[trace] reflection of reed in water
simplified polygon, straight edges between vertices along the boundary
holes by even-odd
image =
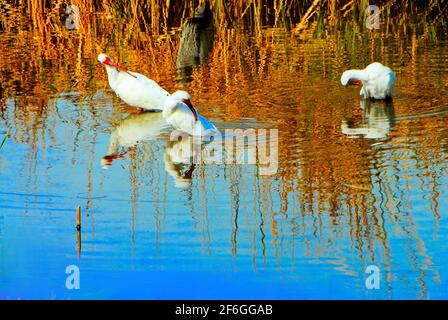
[[[181,81],[188,81],[192,73],[193,67],[197,66],[204,63],[213,47],[215,29],[213,21],[213,15],[210,6],[209,1],[207,1],[196,10],[194,16],[187,21],[183,27],[180,37],[180,41],[176,64],[179,76]]]
[[[392,129],[394,125],[394,110],[392,101],[384,101],[362,100],[360,104],[361,108],[364,110],[362,124],[354,128],[349,121],[343,120],[341,126],[342,133],[347,134],[345,135],[356,137],[361,135],[368,139],[381,139],[386,138],[389,133]]]
[[[132,115],[122,121],[119,126],[117,126],[110,136],[110,142],[107,155],[102,158],[102,163],[103,167],[111,166],[113,161],[118,158],[121,158],[140,141],[153,140],[166,130],[170,127],[169,126],[164,119],[161,112],[148,112],[138,115]]]
[[[4,94],[3,96],[3,88],[1,82],[0,84],[0,119],[4,119],[4,108],[5,110],[4,103],[5,103],[3,98]]]

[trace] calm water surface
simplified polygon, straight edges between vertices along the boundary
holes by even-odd
[[[175,28],[162,35],[142,35],[130,40],[108,18],[98,17],[95,24],[80,30],[51,30],[44,33],[23,26],[0,31],[0,142],[9,128],[10,136],[0,150],[0,298],[88,298],[284,298],[427,299],[448,298],[448,171],[448,44],[445,34],[359,34],[355,37],[338,33],[323,39],[297,37],[284,29],[264,28],[256,33],[218,32],[212,26]],[[192,164],[185,161],[183,141],[169,141],[170,132],[159,112],[138,115],[115,96],[108,85],[105,71],[95,58],[103,50],[128,68],[153,78],[171,92],[177,89],[189,90],[198,109],[221,129],[278,129],[278,171],[261,175],[259,164]],[[344,69],[364,66],[377,59],[397,72],[396,96],[393,102],[360,103],[359,88],[340,86],[339,78]],[[72,264],[81,267],[81,290],[66,290],[65,267]],[[365,285],[367,265],[377,265],[381,271],[380,290],[368,290]],[[81,249],[75,226],[77,205],[82,207]],[[107,165],[103,157],[115,153],[123,155]],[[260,138],[272,143],[270,136]]]

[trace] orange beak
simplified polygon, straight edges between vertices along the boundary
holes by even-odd
[[[114,67],[118,70],[122,71],[135,78],[137,78],[137,77],[133,75],[124,68],[120,66],[114,62],[109,58],[106,58],[106,59],[103,63],[111,66]]]

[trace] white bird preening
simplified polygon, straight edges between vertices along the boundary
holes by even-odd
[[[129,71],[115,63],[110,57],[102,53],[98,57],[98,61],[105,66],[107,72],[109,85],[116,94],[119,97],[130,106],[138,108],[139,113],[145,110],[162,110],[165,98],[170,94],[161,87],[153,80],[141,74]]]
[[[366,67],[365,69],[361,70],[354,69],[345,71],[342,75],[341,80],[342,85],[346,86],[349,82],[358,80],[362,82],[363,86],[360,93],[365,99],[373,98],[374,99],[383,99],[392,98],[396,77],[394,72],[389,68],[377,62],[374,62]]]
[[[199,114],[192,104],[190,95],[186,91],[178,90],[164,100],[165,102],[163,108],[163,115],[166,121],[175,128],[192,136],[200,136],[205,138],[220,134],[219,130],[208,120]]]

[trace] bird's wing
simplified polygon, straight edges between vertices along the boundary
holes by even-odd
[[[122,78],[117,88],[116,92],[123,101],[132,106],[150,109],[162,109],[164,98],[170,95],[169,93],[158,85],[155,81],[150,79],[143,75],[132,72],[132,75],[136,76],[136,78],[130,76],[124,73],[120,75]]]

